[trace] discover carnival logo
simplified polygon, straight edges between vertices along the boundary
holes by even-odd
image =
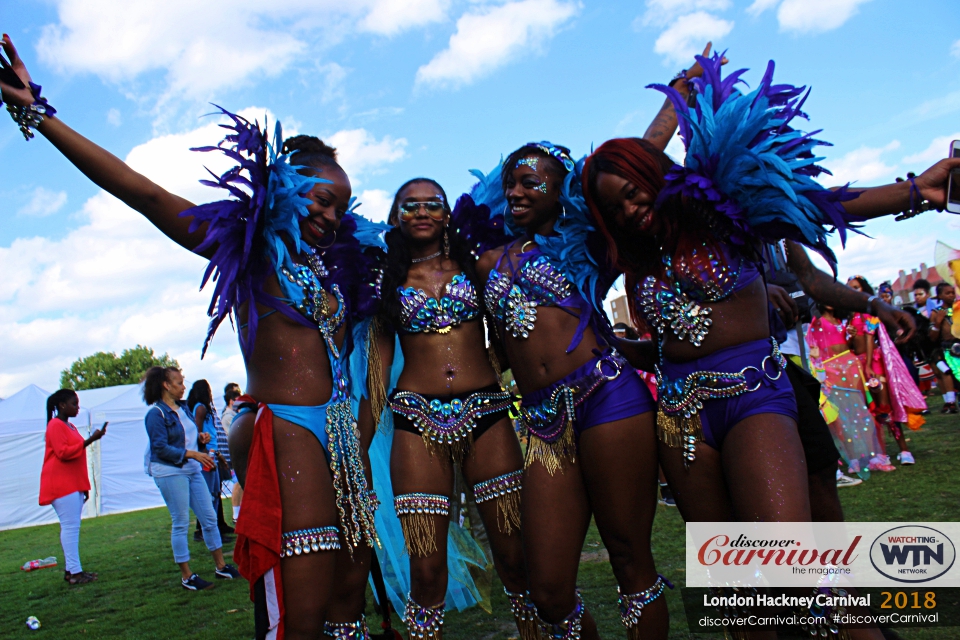
[[[869,558],[876,570],[889,579],[906,583],[918,583],[929,582],[947,573],[953,565],[956,558],[956,550],[952,541],[940,531],[926,526],[908,525],[887,530],[875,539],[870,548]]]

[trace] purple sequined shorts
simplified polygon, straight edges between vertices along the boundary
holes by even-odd
[[[574,410],[574,429],[577,436],[591,427],[655,411],[656,403],[646,385],[633,368],[617,352],[596,357],[548,387],[523,395],[521,412],[527,415],[532,411],[549,405],[551,396],[562,386],[584,389],[586,397],[576,404]],[[544,432],[527,422],[526,426],[535,434],[549,441],[557,437],[550,432]],[[555,423],[554,428],[561,426]]]
[[[791,383],[785,371],[779,371],[771,359],[771,339],[763,339],[732,346],[695,360],[682,363],[665,361],[660,368],[665,377],[671,380],[679,380],[699,371],[734,373],[746,370],[747,381],[751,389],[733,397],[708,399],[703,401],[703,408],[698,411],[700,418],[705,443],[717,450],[721,449],[724,438],[735,425],[746,418],[757,414],[766,413],[785,415],[796,421],[798,417],[797,403]]]

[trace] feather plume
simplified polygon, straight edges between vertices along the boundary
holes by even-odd
[[[692,110],[678,91],[663,85],[650,85],[666,94],[675,107],[687,153],[685,166],[675,166],[666,176],[667,184],[659,196],[660,200],[679,194],[708,202],[731,223],[734,230],[731,240],[738,245],[761,240],[772,241],[787,238],[800,242],[821,254],[836,272],[836,257],[826,242],[828,234],[836,230],[844,244],[847,230],[857,230],[841,203],[857,196],[845,186],[835,191],[826,190],[813,179],[829,171],[816,164],[824,158],[815,156],[814,148],[829,144],[813,138],[819,131],[807,133],[792,128],[791,123],[795,118],[808,118],[801,109],[809,94],[809,89],[785,84],[773,85],[774,62],[770,61],[758,88],[749,94],[742,93],[737,87],[745,70],[739,70],[723,77],[721,65],[723,54],[716,54],[711,58],[696,56],[704,70],[703,77],[692,80],[698,92],[695,106]]]

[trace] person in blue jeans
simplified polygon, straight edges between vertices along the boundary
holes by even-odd
[[[223,556],[221,539],[209,490],[202,474],[203,469],[216,468],[212,456],[198,451],[199,444],[209,442],[209,434],[198,433],[197,426],[182,400],[185,388],[181,372],[175,367],[152,367],[145,375],[142,392],[144,401],[151,406],[144,419],[149,441],[149,462],[146,469],[157,484],[172,518],[171,543],[175,559],[182,573],[181,585],[188,590],[205,590],[214,587],[213,583],[204,580],[191,570],[187,535],[189,523],[189,509],[193,509],[202,527],[206,546],[210,550],[216,566],[215,576],[219,579],[232,579],[241,577],[236,568],[226,563]]]
[[[224,521],[221,493],[222,493],[221,483],[224,479],[218,469],[230,467],[227,438],[213,404],[212,391],[207,380],[201,379],[194,382],[187,396],[186,404],[199,431],[206,436],[205,443],[200,443],[200,448],[213,458],[215,466],[210,470],[204,469],[203,476],[210,492],[217,519],[217,525],[221,535],[221,541],[226,543],[234,539],[230,535],[235,531]],[[194,540],[199,542],[203,540],[199,518],[194,534]]]

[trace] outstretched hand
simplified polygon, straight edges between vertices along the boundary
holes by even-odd
[[[35,99],[29,86],[31,78],[29,73],[19,56],[8,34],[3,34],[1,43],[4,55],[0,55],[0,91],[3,101],[15,106],[30,106]]]
[[[922,198],[926,199],[939,208],[945,207],[946,201],[946,190],[949,174],[953,170],[960,170],[960,158],[948,158],[938,162],[915,178],[915,183]]]
[[[686,78],[689,80],[693,78],[702,76],[703,72],[703,69],[698,60],[695,64],[686,71]],[[701,56],[708,58],[712,49],[712,42],[708,42]],[[720,64],[725,65],[728,63],[728,59],[724,56]]]
[[[916,325],[912,316],[908,313],[898,308],[885,303],[877,304],[876,315],[884,324],[898,327],[893,341],[897,344],[904,344],[912,338],[916,330]]]

